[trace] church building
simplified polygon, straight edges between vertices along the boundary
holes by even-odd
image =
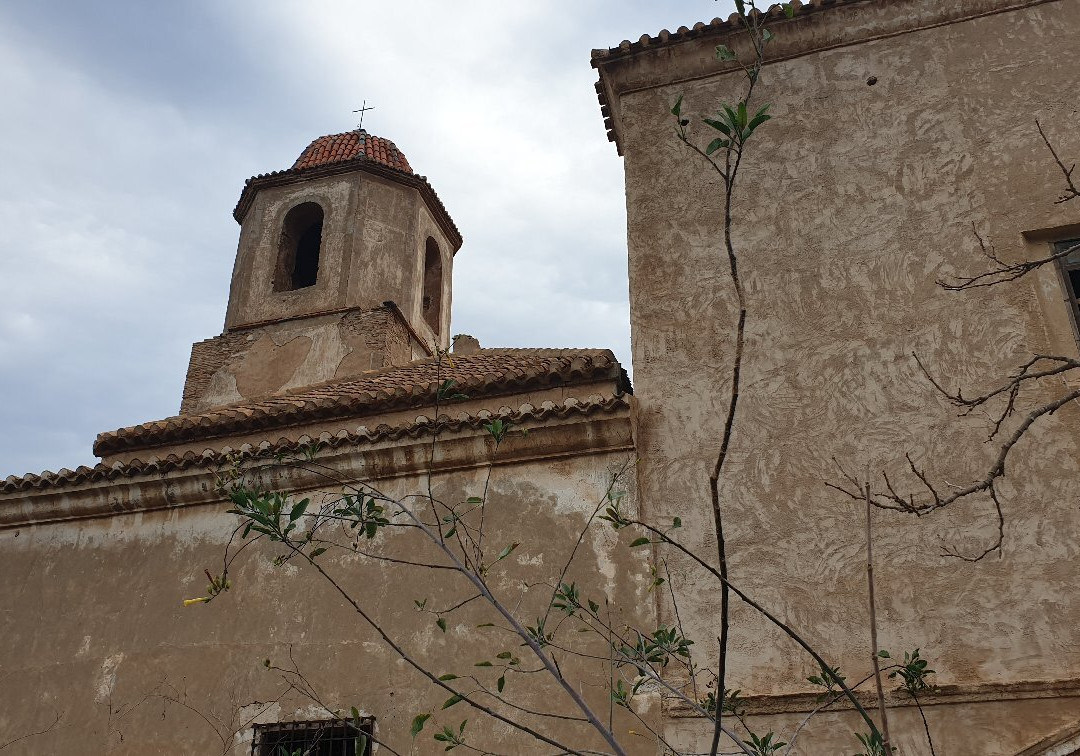
[[[464,238],[433,188],[390,140],[359,130],[316,138],[289,168],[248,179],[232,214],[241,228],[222,333],[194,344],[177,416],[101,433],[93,445],[99,465],[0,480],[0,567],[3,571],[0,741],[19,737],[18,754],[438,754],[458,739],[492,753],[617,752],[599,733],[606,726],[630,754],[709,753],[708,670],[715,669],[721,590],[707,569],[663,540],[670,535],[710,567],[718,558],[710,483],[730,403],[738,305],[725,249],[723,184],[712,167],[676,137],[675,102],[702,150],[710,138],[702,121],[741,97],[744,69],[718,50],[743,51],[745,29],[736,15],[592,51],[602,117],[624,167],[634,380],[608,349],[493,349],[452,331],[452,268]],[[846,678],[861,706],[878,716],[870,657],[886,649],[884,686],[893,746],[904,756],[1077,756],[1080,752],[1079,410],[1080,286],[1080,180],[1068,167],[1080,159],[1080,0],[812,0],[757,15],[771,32],[753,99],[773,115],[747,146],[731,211],[746,309],[745,348],[728,460],[717,485],[731,581],[775,618],[733,599],[725,686],[740,693],[729,726],[794,744],[793,755],[860,754],[863,723],[851,701],[821,695],[820,666],[780,629],[790,626]],[[360,502],[397,502],[420,518],[394,530],[367,509],[371,532],[327,525],[344,547],[307,560],[265,537],[253,542],[236,513],[238,481],[281,496],[299,533],[331,515],[330,490]],[[576,592],[609,632],[652,643],[665,632],[690,640],[694,663],[620,664],[617,643],[587,634],[575,656],[549,634]],[[941,389],[974,398],[1008,381],[1036,354],[1064,366],[961,418]],[[882,507],[872,512],[877,644],[872,650],[867,595],[867,508],[849,490],[866,482]],[[445,542],[480,513],[460,552],[484,579],[470,583],[422,532],[435,527]],[[1051,260],[997,286],[943,287],[993,268],[1051,256]],[[914,697],[895,673],[915,650],[934,670]],[[982,479],[991,471],[995,493],[912,511]],[[511,614],[557,663],[546,670],[510,625]],[[768,756],[772,751],[725,739],[720,752]],[[448,687],[490,707],[493,717],[448,696]],[[501,597],[508,616],[484,602],[485,589]],[[577,698],[604,721],[590,724]]]

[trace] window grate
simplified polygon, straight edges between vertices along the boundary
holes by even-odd
[[[373,718],[359,719],[359,728],[355,720],[334,720],[287,722],[255,725],[252,746],[252,756],[371,756],[372,750]]]
[[[1058,241],[1053,245],[1055,254],[1060,254],[1072,249],[1068,254],[1058,258],[1059,267],[1063,280],[1067,300],[1069,304],[1074,326],[1077,330],[1077,337],[1080,338],[1080,239]]]

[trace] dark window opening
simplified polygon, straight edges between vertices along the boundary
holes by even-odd
[[[1077,330],[1077,337],[1080,338],[1080,238],[1076,239],[1066,240],[1055,243],[1054,248],[1055,253],[1062,254],[1069,250],[1070,251],[1057,259],[1064,279],[1067,300],[1069,304],[1074,326]]]
[[[285,217],[280,238],[278,266],[275,272],[274,289],[278,291],[289,291],[313,286],[316,282],[319,268],[323,220],[323,210],[317,203],[305,202],[291,209]]]
[[[252,756],[370,756],[372,752],[373,719],[369,717],[358,720],[337,720],[275,723],[254,725]]]
[[[424,263],[422,303],[422,310],[425,321],[436,335],[439,335],[442,316],[442,301],[443,283],[441,250],[434,238],[428,237],[426,244]]]

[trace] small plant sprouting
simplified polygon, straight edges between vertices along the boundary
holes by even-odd
[[[482,426],[494,439],[497,445],[502,441],[512,425],[510,421],[504,420],[500,418],[495,418],[490,423],[486,423]]]
[[[929,675],[935,674],[935,670],[928,668],[928,661],[920,657],[920,649],[916,648],[912,653],[905,652],[903,663],[899,665],[897,669],[889,673],[889,679],[901,678],[903,689],[914,697],[921,691],[929,690],[933,687],[927,680]],[[882,651],[878,654],[884,658],[891,658],[888,651]]]
[[[755,756],[771,756],[787,743],[784,741],[774,740],[775,736],[775,732],[770,732],[760,737],[754,733],[749,732],[750,739],[742,741],[754,752]]]
[[[827,668],[823,666],[818,674],[809,676],[805,679],[812,684],[824,688],[824,690],[819,697],[819,701],[836,693],[838,687],[837,680],[846,681],[846,677],[839,673],[839,667]]]

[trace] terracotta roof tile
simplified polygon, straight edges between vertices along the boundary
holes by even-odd
[[[741,30],[742,26],[737,13],[733,13],[726,19],[714,18],[708,23],[698,22],[691,28],[682,25],[674,34],[666,29],[660,31],[655,38],[645,33],[635,42],[624,40],[617,46],[606,49],[593,49],[591,56],[595,68],[603,60],[629,55],[648,47],[660,47],[676,44],[690,39],[717,33],[725,33]],[[814,13],[838,6],[865,3],[869,0],[809,0],[805,2],[792,0],[795,16]],[[785,18],[785,12],[778,2],[759,12],[765,17],[777,20]]]
[[[245,443],[236,448],[226,447],[219,450],[207,449],[201,453],[187,451],[182,455],[170,454],[164,457],[149,455],[146,461],[136,459],[126,463],[98,464],[93,467],[80,466],[75,470],[62,469],[57,472],[44,471],[39,475],[9,476],[0,482],[0,495],[10,495],[28,491],[114,480],[118,478],[167,473],[173,471],[217,466],[235,454],[242,459],[273,457],[279,454],[297,451],[303,446],[317,440],[321,445],[332,449],[398,439],[430,437],[434,423],[431,418],[421,414],[413,421],[393,426],[382,424],[373,429],[361,426],[352,431],[343,429],[335,433],[324,432],[316,440],[306,436],[296,439],[265,440],[256,445]],[[440,431],[460,431],[479,428],[496,416],[517,424],[624,411],[630,406],[627,396],[621,394],[613,396],[591,396],[585,399],[568,398],[561,403],[545,402],[539,407],[526,403],[515,409],[504,407],[497,412],[482,411],[455,419],[440,413],[437,425]]]
[[[100,434],[95,441],[94,452],[98,455],[215,438],[344,417],[356,417],[412,407],[433,406],[441,381],[454,380],[454,390],[475,399],[604,379],[614,380],[620,391],[630,391],[629,379],[610,350],[562,349],[482,349],[474,353],[415,361],[403,366],[370,371],[353,378],[326,383],[263,399],[232,405],[197,415],[178,416]]]
[[[301,170],[359,159],[366,159],[411,175],[413,171],[404,155],[390,140],[370,135],[365,130],[355,130],[346,133],[323,136],[315,140],[306,148],[293,165],[292,169]]]
[[[460,232],[425,176],[416,174],[404,155],[391,140],[368,134],[365,130],[356,130],[345,133],[321,136],[309,144],[290,168],[254,176],[247,180],[233,212],[236,221],[241,223],[252,203],[255,194],[260,188],[288,184],[315,176],[335,174],[360,169],[368,171],[417,189],[428,204],[456,251],[463,244]]]

